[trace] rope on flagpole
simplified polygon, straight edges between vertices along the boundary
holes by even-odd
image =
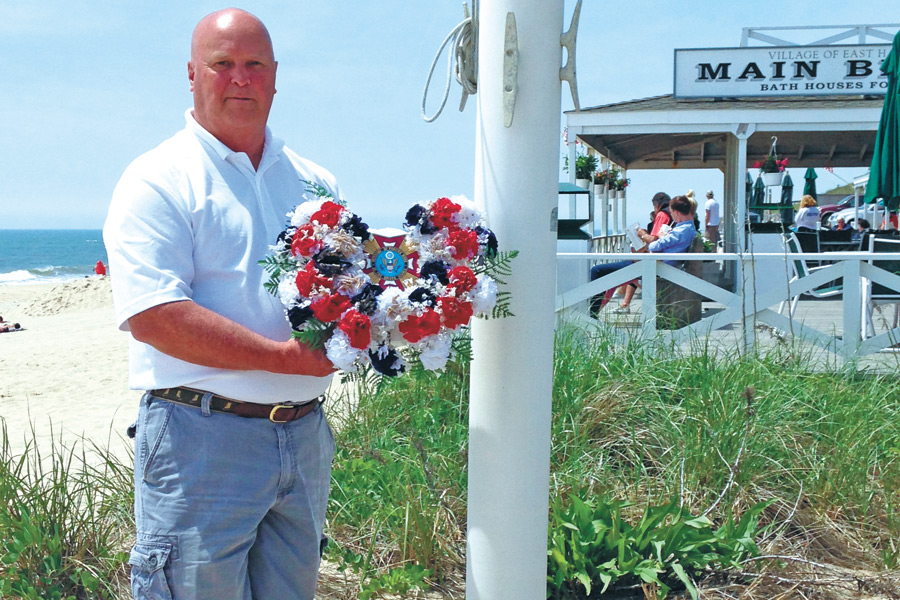
[[[456,58],[455,75],[463,90],[460,106],[460,112],[464,109],[467,97],[477,93],[477,30],[478,0],[473,0],[473,14],[469,15],[467,3],[463,3],[466,18],[451,30],[442,43],[433,61],[426,81],[422,99],[422,115],[424,120],[430,123],[435,121],[441,114],[446,104],[449,94],[451,83],[451,76],[454,72],[453,62]],[[448,45],[452,45],[454,51],[448,52],[447,74],[445,90],[440,105],[434,115],[428,117],[426,109],[426,103],[429,87],[438,61],[444,50]]]

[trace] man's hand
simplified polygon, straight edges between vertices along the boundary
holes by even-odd
[[[323,377],[335,372],[335,367],[327,357],[324,350],[320,349],[313,349],[296,339],[292,339],[284,343],[286,351],[285,358],[285,369],[295,368],[299,365],[303,365],[305,372],[300,374]],[[283,372],[291,372],[287,370]]]
[[[135,315],[128,320],[132,335],[139,341],[149,344],[161,352],[187,362],[217,368],[236,370],[262,370],[277,373],[325,377],[336,370],[322,350],[313,350],[296,340],[282,342],[269,339],[227,318],[190,301],[177,301],[156,306]]]

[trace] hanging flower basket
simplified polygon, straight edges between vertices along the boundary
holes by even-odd
[[[754,166],[759,169],[763,182],[766,186],[780,186],[783,178],[783,174],[786,168],[788,162],[787,158],[779,160],[777,156],[776,147],[777,137],[772,135],[772,143],[771,148],[764,161],[760,163],[756,163]]]
[[[783,178],[783,172],[767,172],[762,174],[763,183],[767,186],[780,186]]]

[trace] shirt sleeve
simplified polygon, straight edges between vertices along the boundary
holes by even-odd
[[[668,215],[664,211],[659,211],[655,217],[651,233],[651,235],[659,237],[662,226],[670,224],[670,220]]]
[[[693,238],[696,234],[696,230],[692,227],[676,227],[662,237],[648,245],[648,252],[655,253],[676,253],[685,251],[690,245]]]
[[[143,177],[133,164],[123,175],[114,191],[103,234],[109,261],[117,326],[127,332],[129,318],[152,307],[169,302],[192,299],[192,282],[194,273],[192,227],[185,200],[172,190]]]

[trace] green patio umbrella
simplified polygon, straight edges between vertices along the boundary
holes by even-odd
[[[746,171],[746,186],[745,195],[748,200],[752,197],[753,183],[754,183],[749,171]]]
[[[815,180],[817,177],[814,168],[808,168],[804,175],[805,182],[803,191],[803,195],[809,195],[816,199],[817,199],[816,185]]]
[[[786,207],[781,210],[782,222],[786,225],[793,223],[793,208],[792,203],[793,189],[794,185],[790,176],[789,172],[785,171],[781,186],[782,186],[781,197],[781,206]]]
[[[758,176],[754,185],[753,185],[751,205],[755,206],[760,206],[764,204],[766,195],[765,186],[760,176]]]
[[[880,198],[885,198],[885,204],[889,210],[897,210],[900,205],[900,102],[897,97],[900,93],[900,32],[894,38],[892,50],[881,65],[881,71],[888,77],[888,85],[883,106],[879,128],[876,135],[874,150],[864,202],[871,203]]]

